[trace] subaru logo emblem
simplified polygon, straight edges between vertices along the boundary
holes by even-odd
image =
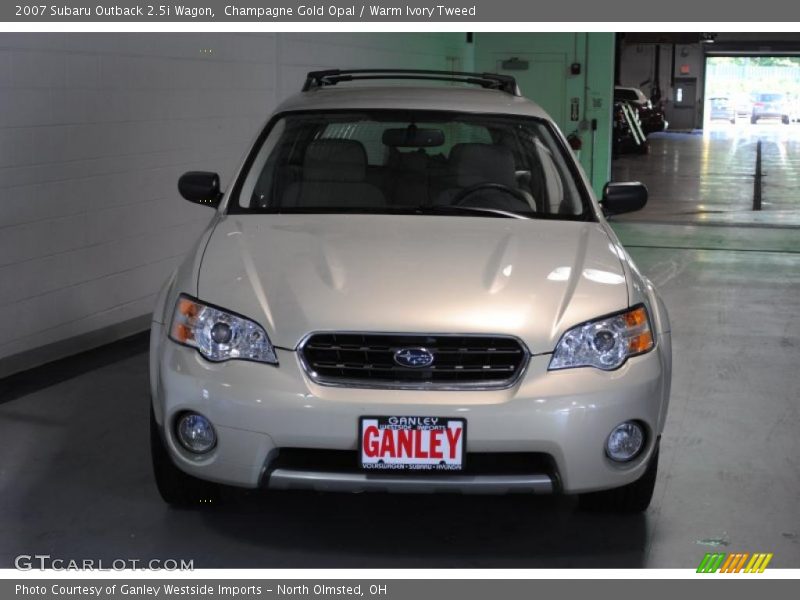
[[[421,368],[430,366],[434,361],[434,354],[425,348],[418,347],[416,348],[401,348],[394,353],[394,361],[400,366],[412,368]]]

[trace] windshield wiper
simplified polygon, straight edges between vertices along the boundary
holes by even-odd
[[[502,218],[510,218],[527,220],[532,217],[523,214],[497,209],[467,206],[443,205],[427,205],[423,206],[419,206],[417,210],[421,214],[452,214],[471,213],[475,216],[482,216]]]

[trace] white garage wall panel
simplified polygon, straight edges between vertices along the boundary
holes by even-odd
[[[144,327],[158,289],[212,216],[210,210],[179,200],[175,181],[184,170],[211,169],[219,171],[226,186],[252,138],[278,101],[298,91],[308,70],[324,68],[369,67],[471,69],[471,48],[461,33],[428,34],[10,34],[0,34],[0,311],[0,375],[132,332]]]

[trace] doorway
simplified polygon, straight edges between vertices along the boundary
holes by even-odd
[[[800,56],[708,56],[706,60],[703,129],[732,137],[757,135],[775,138],[799,136],[800,128],[795,127],[800,117]]]

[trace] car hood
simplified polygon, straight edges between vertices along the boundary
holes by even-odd
[[[293,350],[307,333],[318,331],[505,334],[520,337],[533,353],[551,352],[562,333],[575,324],[627,307],[628,293],[621,261],[605,230],[597,223],[476,217],[369,215],[230,215],[220,220],[204,253],[198,280],[198,298],[254,319],[264,326],[274,345]]]

